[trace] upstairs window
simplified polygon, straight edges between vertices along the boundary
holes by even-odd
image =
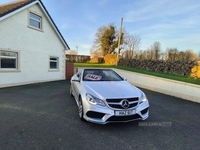
[[[50,69],[58,69],[58,58],[56,57],[50,57]]]
[[[16,52],[2,51],[0,51],[0,69],[17,69],[18,55],[18,53]]]
[[[29,21],[30,26],[38,29],[42,30],[42,17],[40,17],[40,16],[30,12],[30,14],[29,18],[30,22]]]

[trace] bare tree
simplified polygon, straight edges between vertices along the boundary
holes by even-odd
[[[200,62],[200,50],[197,55],[197,58]]]
[[[185,51],[185,60],[189,61],[189,60],[193,61],[197,59],[197,58],[196,54],[191,50],[189,49]]]
[[[154,53],[151,49],[147,48],[149,49],[144,50],[142,53],[143,56],[141,57],[144,59],[150,60],[153,59]]]
[[[101,47],[97,45],[93,44],[92,49],[91,47],[90,54],[92,58],[98,57],[96,58],[100,57],[103,57],[103,55]]]
[[[122,54],[122,56],[123,58],[132,59],[134,55],[132,50],[125,50]]]
[[[154,57],[152,57],[156,60],[160,59],[161,48],[161,44],[160,43],[156,41],[157,42],[153,42],[155,43],[151,46],[151,49],[154,53]]]
[[[193,61],[198,59],[197,55],[191,50],[189,49],[184,51],[180,51],[180,53],[177,48],[168,48],[166,51],[167,54],[166,59],[169,60],[173,61],[184,60],[189,61],[189,60]]]
[[[182,52],[178,52],[176,58],[177,56],[176,60],[185,60],[185,52],[181,51]]]
[[[150,49],[150,59],[154,59],[155,53],[156,52],[152,49]]]
[[[75,50],[70,50],[69,49],[68,54],[73,55],[77,55],[77,51]]]
[[[166,53],[167,53],[166,58],[166,60],[175,61],[177,57],[178,53],[178,49],[176,48],[167,48]]]
[[[161,52],[160,55],[162,60],[164,60],[164,59],[166,55],[166,53],[165,52]]]
[[[140,60],[145,60],[146,58],[146,51],[140,50]]]
[[[125,53],[129,55],[128,57],[131,58],[133,58],[133,56],[135,53],[135,52],[139,50],[139,47],[141,43],[141,39],[139,35],[134,35],[127,33],[129,32],[124,31],[124,40],[123,49],[128,52]]]
[[[135,59],[136,59],[140,60],[145,59],[145,54],[143,50],[139,50],[136,52]]]

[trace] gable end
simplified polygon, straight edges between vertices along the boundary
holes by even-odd
[[[56,25],[48,12],[46,8],[42,2],[41,0],[19,0],[9,3],[1,5],[0,6],[0,21],[5,18],[14,13],[21,10],[24,7],[30,4],[31,6],[31,3],[36,4],[34,3],[39,3],[40,6],[46,15],[49,20],[49,21],[56,31],[61,41],[62,41],[66,48],[66,50],[69,50],[70,48],[64,38]]]

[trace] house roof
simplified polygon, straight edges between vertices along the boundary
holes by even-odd
[[[26,4],[31,2],[31,0],[20,0],[16,1],[0,5],[0,17],[1,17],[9,13],[10,12],[11,12],[19,8],[19,7],[23,7],[23,5],[27,5]]]
[[[26,8],[24,7],[30,5],[30,6],[35,4],[38,3],[39,3],[39,7],[40,5],[42,9],[46,15],[50,22],[53,26],[56,31],[56,32],[65,46],[66,46],[66,49],[70,49],[70,48],[60,32],[58,28],[51,17],[46,8],[42,2],[41,0],[16,0],[16,1],[4,4],[1,4],[0,7],[0,21],[18,12],[19,11],[24,9],[22,8]]]

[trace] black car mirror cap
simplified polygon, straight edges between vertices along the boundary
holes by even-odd
[[[76,82],[80,82],[80,80],[74,79],[71,81]]]

